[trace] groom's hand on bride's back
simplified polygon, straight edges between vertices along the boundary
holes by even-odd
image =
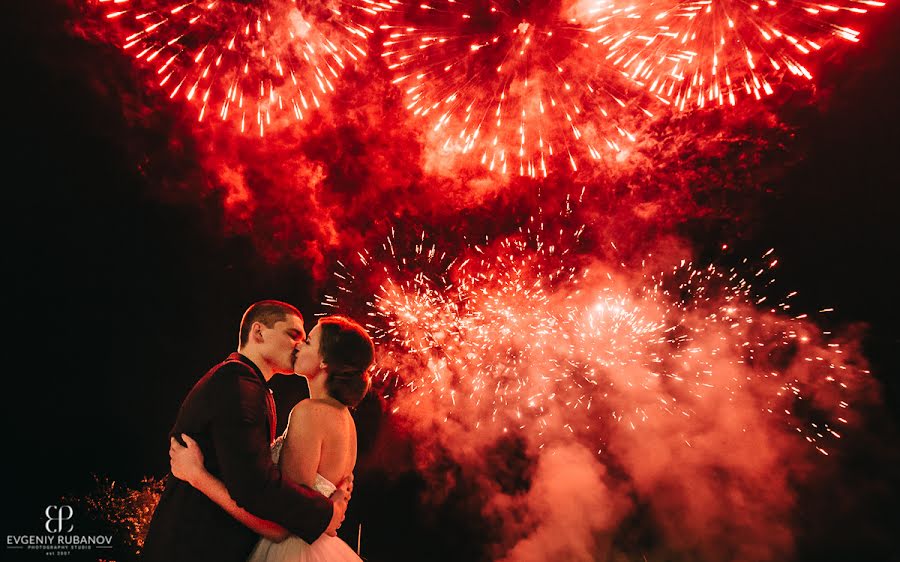
[[[350,495],[343,488],[339,488],[330,496],[333,506],[333,515],[328,527],[324,533],[329,536],[336,536],[338,530],[344,519]]]

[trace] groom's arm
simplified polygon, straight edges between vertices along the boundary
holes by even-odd
[[[237,504],[256,516],[278,523],[309,543],[315,541],[328,527],[334,512],[332,502],[314,490],[296,485],[285,478],[271,460],[267,422],[266,389],[253,372],[241,365],[227,364],[215,375],[214,396],[209,397],[216,401],[215,414],[211,423],[211,433],[224,484]]]

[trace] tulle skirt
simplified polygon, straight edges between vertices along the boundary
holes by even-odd
[[[260,540],[247,562],[362,562],[360,558],[351,547],[338,537],[323,535],[312,544],[310,544],[295,536],[291,536],[280,543],[276,543],[264,538]]]

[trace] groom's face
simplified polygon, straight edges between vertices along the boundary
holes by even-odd
[[[301,319],[295,315],[287,315],[284,320],[275,322],[272,328],[263,328],[264,339],[266,346],[266,354],[269,361],[279,373],[292,373],[295,356],[295,349],[298,344],[306,339],[306,334]]]

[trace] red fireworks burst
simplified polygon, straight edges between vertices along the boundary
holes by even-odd
[[[366,39],[373,30],[365,24],[365,18],[384,8],[373,0],[316,2],[301,0],[267,0],[255,2],[233,0],[183,1],[159,0],[98,0],[107,10],[105,17],[122,34],[121,47],[153,71],[152,82],[167,92],[170,98],[181,98],[197,106],[199,122],[211,116],[236,123],[241,132],[256,131],[261,136],[279,121],[294,123],[304,120],[335,88],[335,82],[346,67],[366,56]]]
[[[490,170],[530,176],[546,175],[552,158],[559,157],[576,171],[579,159],[601,159],[601,151],[619,151],[620,145],[634,140],[633,134],[617,123],[616,116],[636,95],[627,91],[623,74],[604,61],[605,52],[595,47],[594,29],[611,16],[611,8],[604,2],[591,2],[591,10],[573,11],[561,1],[492,0],[437,0],[425,3],[410,3],[395,13],[398,23],[380,26],[388,32],[382,55],[407,97],[407,109],[430,124],[431,134],[443,151],[470,154]]]
[[[549,232],[535,219],[518,236],[483,245],[472,245],[464,255],[443,253],[422,234],[412,253],[397,253],[394,241],[389,238],[378,252],[359,254],[364,270],[383,269],[385,277],[368,305],[369,327],[386,349],[378,368],[397,402],[393,409],[414,417],[420,413],[473,431],[486,426],[503,432],[527,429],[537,440],[569,431],[593,442],[619,427],[639,430],[642,423],[655,416],[677,416],[689,429],[697,411],[709,410],[711,403],[732,402],[773,415],[826,455],[827,439],[840,437],[835,428],[846,421],[848,384],[864,374],[824,332],[801,316],[792,318],[787,300],[768,308],[762,295],[777,261],[768,253],[756,273],[744,279],[736,268],[698,267],[685,261],[656,273],[645,265],[637,270],[598,264],[586,268],[572,253],[583,230]],[[339,272],[339,290],[349,295],[358,292],[351,267]],[[327,296],[325,306],[339,306],[339,299]],[[690,429],[681,438],[690,446]]]
[[[648,95],[680,110],[736,103],[741,95],[761,98],[786,76],[812,78],[807,59],[833,38],[857,42],[859,34],[844,21],[885,3],[875,0],[846,0],[832,5],[797,0],[757,2],[738,0],[647,0],[634,4],[616,4],[609,0],[436,0],[425,3],[366,0],[346,1],[274,0],[244,1],[98,0],[120,46],[151,71],[151,82],[169,95],[195,105],[199,122],[211,118],[234,122],[241,132],[263,134],[277,125],[300,123],[325,102],[344,70],[366,58],[378,13],[389,12],[394,21],[381,27],[385,32],[382,56],[407,97],[406,107],[428,125],[428,143],[446,152],[468,156],[496,172],[545,177],[554,158],[577,171],[580,162],[600,159],[636,139],[634,116],[652,116]]]
[[[884,6],[883,2],[871,0],[846,0],[834,3],[813,2],[798,0],[676,0],[641,2],[628,9],[628,17],[600,31],[599,41],[609,48],[608,58],[633,80],[664,102],[682,110],[705,107],[709,105],[735,105],[740,96],[760,98],[773,92],[773,87],[786,77],[811,80],[808,58],[832,39],[857,42],[860,33],[843,22],[851,16],[865,14],[869,8]]]

